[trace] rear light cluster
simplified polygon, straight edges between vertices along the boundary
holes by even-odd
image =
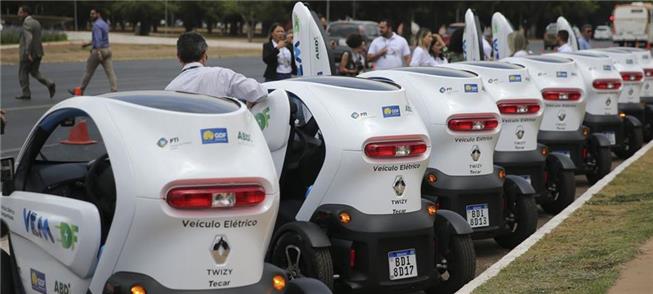
[[[554,88],[551,88],[542,90],[542,95],[545,100],[560,101],[576,101],[580,99],[582,94],[580,90],[576,89]]]
[[[649,77],[653,77],[653,68],[647,68],[645,69],[644,70],[644,76],[648,78]]]
[[[498,108],[502,114],[516,114],[514,115],[523,114],[533,114],[538,113],[541,107],[536,101],[528,101],[524,101],[506,102],[498,102]]]
[[[598,80],[594,80],[592,84],[595,89],[602,90],[617,90],[621,88],[622,84],[621,80],[615,79],[596,79]]]
[[[424,154],[427,150],[427,144],[422,140],[413,140],[409,141],[397,141],[375,142],[367,143],[365,146],[364,151],[367,156],[371,158],[397,158],[416,157]]]
[[[218,208],[246,207],[256,205],[264,201],[265,197],[265,191],[261,186],[255,185],[225,185],[221,186],[185,187],[172,188],[167,194],[166,201],[171,207],[179,209],[195,209]]]
[[[475,116],[466,116],[462,115],[460,116],[456,116],[448,120],[448,127],[451,131],[462,132],[490,131],[495,129],[499,126],[499,122],[497,118],[493,115]]]
[[[643,76],[642,72],[622,72],[620,73],[622,78],[625,82],[634,82],[641,81],[643,77]]]

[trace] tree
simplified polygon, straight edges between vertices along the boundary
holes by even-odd
[[[258,21],[263,21],[279,19],[289,19],[292,6],[290,1],[272,2],[274,1],[266,2],[240,1],[229,1],[223,2],[226,13],[234,14],[240,16],[247,25],[247,32],[248,42],[252,42],[255,26]]]
[[[153,24],[158,24],[159,21],[164,18],[165,3],[161,1],[143,1],[132,0],[128,1],[122,1],[114,2],[112,6],[115,14],[120,14],[130,21],[135,27],[137,23],[141,23],[136,32],[137,35],[149,35]],[[174,5],[168,5],[168,10],[174,10]]]

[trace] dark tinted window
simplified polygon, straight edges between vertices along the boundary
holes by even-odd
[[[542,62],[553,63],[568,63],[572,61],[569,59],[557,57],[549,56],[530,56],[528,57],[524,57],[526,58]]]
[[[448,77],[464,78],[468,78],[477,77],[477,75],[473,73],[461,70],[445,68],[437,67],[410,67],[406,68],[401,68],[396,70],[412,72],[430,75]]]
[[[319,76],[315,77],[305,77],[292,79],[296,81],[309,82],[330,85],[340,87],[356,89],[378,91],[395,91],[399,89],[398,87],[390,84],[361,78],[344,77],[332,76]]]
[[[216,114],[229,113],[237,110],[241,107],[238,103],[228,98],[216,97],[169,91],[135,91],[131,92],[127,92],[113,93],[102,95],[104,97],[110,98],[147,107],[171,111],[191,113],[210,114]]]
[[[587,52],[574,52],[570,53],[566,53],[564,54],[583,56],[587,57],[602,58],[607,58],[608,56],[603,54]]]
[[[500,62],[463,62],[463,64],[467,64],[469,65],[482,67],[500,69],[520,69],[524,68],[523,66],[519,65],[512,64]]]

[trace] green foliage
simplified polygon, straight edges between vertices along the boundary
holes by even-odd
[[[127,1],[117,1],[112,4],[113,15],[120,15],[134,24],[140,22],[140,28],[136,33],[139,35],[149,35],[150,30],[152,25],[156,26],[160,20],[165,18],[165,3],[162,1],[146,1],[131,0]],[[173,4],[168,4],[168,11],[171,12],[175,10],[176,6]]]
[[[0,35],[0,44],[18,44],[20,40],[20,34],[21,28],[13,26],[11,27],[4,27]],[[57,30],[42,30],[42,42],[67,41],[67,35],[63,31]]]

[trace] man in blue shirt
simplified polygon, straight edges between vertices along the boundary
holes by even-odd
[[[83,94],[95,71],[98,65],[102,65],[107,76],[110,82],[111,90],[113,92],[117,91],[117,79],[112,64],[112,55],[109,43],[109,26],[103,19],[101,13],[98,9],[92,9],[90,13],[90,18],[93,23],[92,32],[92,40],[82,45],[82,47],[92,46],[86,65],[86,72],[83,78],[80,86],[69,90],[72,95],[83,95]]]
[[[579,49],[582,50],[591,49],[590,41],[592,36],[592,26],[588,24],[587,24],[582,27],[581,36],[578,40],[579,45]]]

